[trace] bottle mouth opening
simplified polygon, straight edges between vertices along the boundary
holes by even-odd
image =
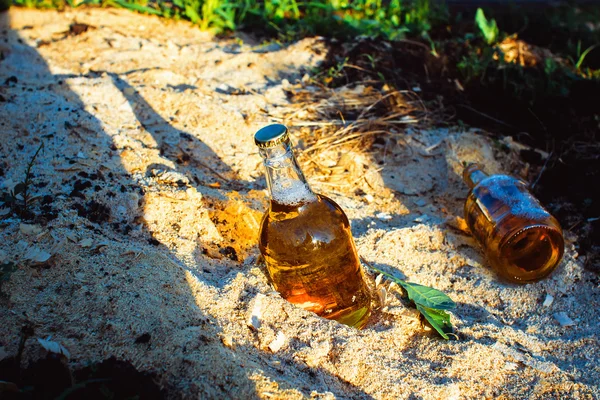
[[[544,225],[534,225],[519,230],[508,237],[500,247],[503,258],[509,270],[513,270],[513,275],[518,276],[524,281],[535,280],[547,275],[556,267],[561,260],[564,252],[564,240],[560,231],[556,228]]]

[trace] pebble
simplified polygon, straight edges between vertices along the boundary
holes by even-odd
[[[381,220],[385,221],[386,220],[391,220],[392,218],[392,216],[387,213],[382,212],[377,214],[376,213],[376,217]]]
[[[427,222],[430,218],[427,214],[424,214],[414,219],[414,222],[423,223]]]
[[[415,200],[414,201],[415,205],[419,207],[422,207],[426,205],[427,203],[427,201],[425,199],[419,198]]]

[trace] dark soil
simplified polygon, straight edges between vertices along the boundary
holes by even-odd
[[[337,86],[368,81],[375,85],[390,85],[400,90],[410,90],[417,85],[421,90],[419,96],[434,107],[441,104],[448,118],[446,123],[462,123],[488,131],[499,136],[508,135],[520,142],[551,153],[550,159],[543,160],[533,152],[524,152],[521,157],[535,167],[529,181],[533,183],[533,191],[559,220],[564,228],[578,235],[579,253],[586,256],[585,267],[600,274],[600,220],[594,219],[600,216],[600,192],[593,189],[593,184],[600,179],[600,151],[599,138],[600,108],[594,100],[600,91],[600,81],[581,78],[565,69],[557,72],[549,78],[540,67],[509,66],[495,62],[486,66],[484,75],[469,80],[456,66],[465,57],[484,50],[484,44],[476,40],[443,39],[434,56],[428,43],[416,41],[392,42],[368,39],[359,40],[352,43],[332,42],[328,60],[323,69],[334,68],[344,62],[360,68],[344,68],[328,85]]]
[[[111,358],[74,371],[70,370],[64,356],[50,353],[46,357],[32,363],[23,369],[13,356],[0,361],[0,381],[4,381],[0,386],[0,398],[8,400],[51,399],[61,399],[70,400],[83,399],[87,400],[104,399],[146,399],[151,400],[164,398],[164,394],[154,381],[152,375],[139,372],[131,363]]]

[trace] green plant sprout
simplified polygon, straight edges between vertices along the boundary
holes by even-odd
[[[476,12],[475,22],[485,39],[488,44],[493,44],[497,41],[499,34],[499,30],[495,20],[494,19],[488,20],[485,16],[484,11],[479,7]]]
[[[36,159],[44,146],[42,142],[29,162],[26,169],[25,178],[23,181],[18,183],[11,192],[2,193],[0,200],[14,212],[17,212],[21,218],[27,218],[28,208],[33,199],[30,192],[31,179],[32,175],[32,169]]]
[[[413,302],[416,308],[420,313],[438,333],[439,335],[448,340],[451,336],[456,338],[450,320],[450,315],[446,312],[455,308],[456,304],[452,299],[439,290],[418,284],[407,282],[393,275],[373,266],[361,256],[362,262],[374,271],[384,276],[404,289],[409,300]]]

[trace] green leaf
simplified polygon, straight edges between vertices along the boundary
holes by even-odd
[[[131,10],[143,13],[146,13],[156,15],[160,15],[163,13],[159,10],[156,10],[156,9],[145,6],[135,3],[130,3],[124,0],[112,0],[114,3],[121,7]]]
[[[412,300],[415,304],[424,306],[424,307],[442,310],[449,310],[453,309],[457,306],[452,299],[442,292],[436,289],[418,284],[406,282],[395,278],[396,283],[403,287],[406,291],[410,300]]]
[[[201,19],[201,18],[196,8],[191,6],[191,5],[186,4],[185,7],[185,15],[189,18],[192,23],[197,24]]]
[[[450,320],[450,315],[442,310],[434,309],[423,306],[417,303],[416,306],[417,310],[421,313],[433,328],[445,339],[449,339],[448,334],[453,334],[453,329]]]
[[[497,39],[499,32],[496,22],[494,19],[488,21],[482,9],[478,7],[475,18],[475,22],[478,27],[486,40],[487,44],[493,44]]]
[[[453,310],[456,306],[453,300],[439,290],[418,284],[407,282],[375,267],[369,263],[361,256],[363,263],[373,270],[386,277],[400,286],[407,292],[409,299],[413,301],[417,309],[439,334],[445,339],[449,339],[448,334],[453,334],[453,330],[450,319],[450,315],[443,310]]]
[[[584,51],[580,56],[575,66],[578,71],[579,71],[583,62],[588,54],[594,49],[600,45],[600,44],[596,44],[592,46],[591,46]]]

